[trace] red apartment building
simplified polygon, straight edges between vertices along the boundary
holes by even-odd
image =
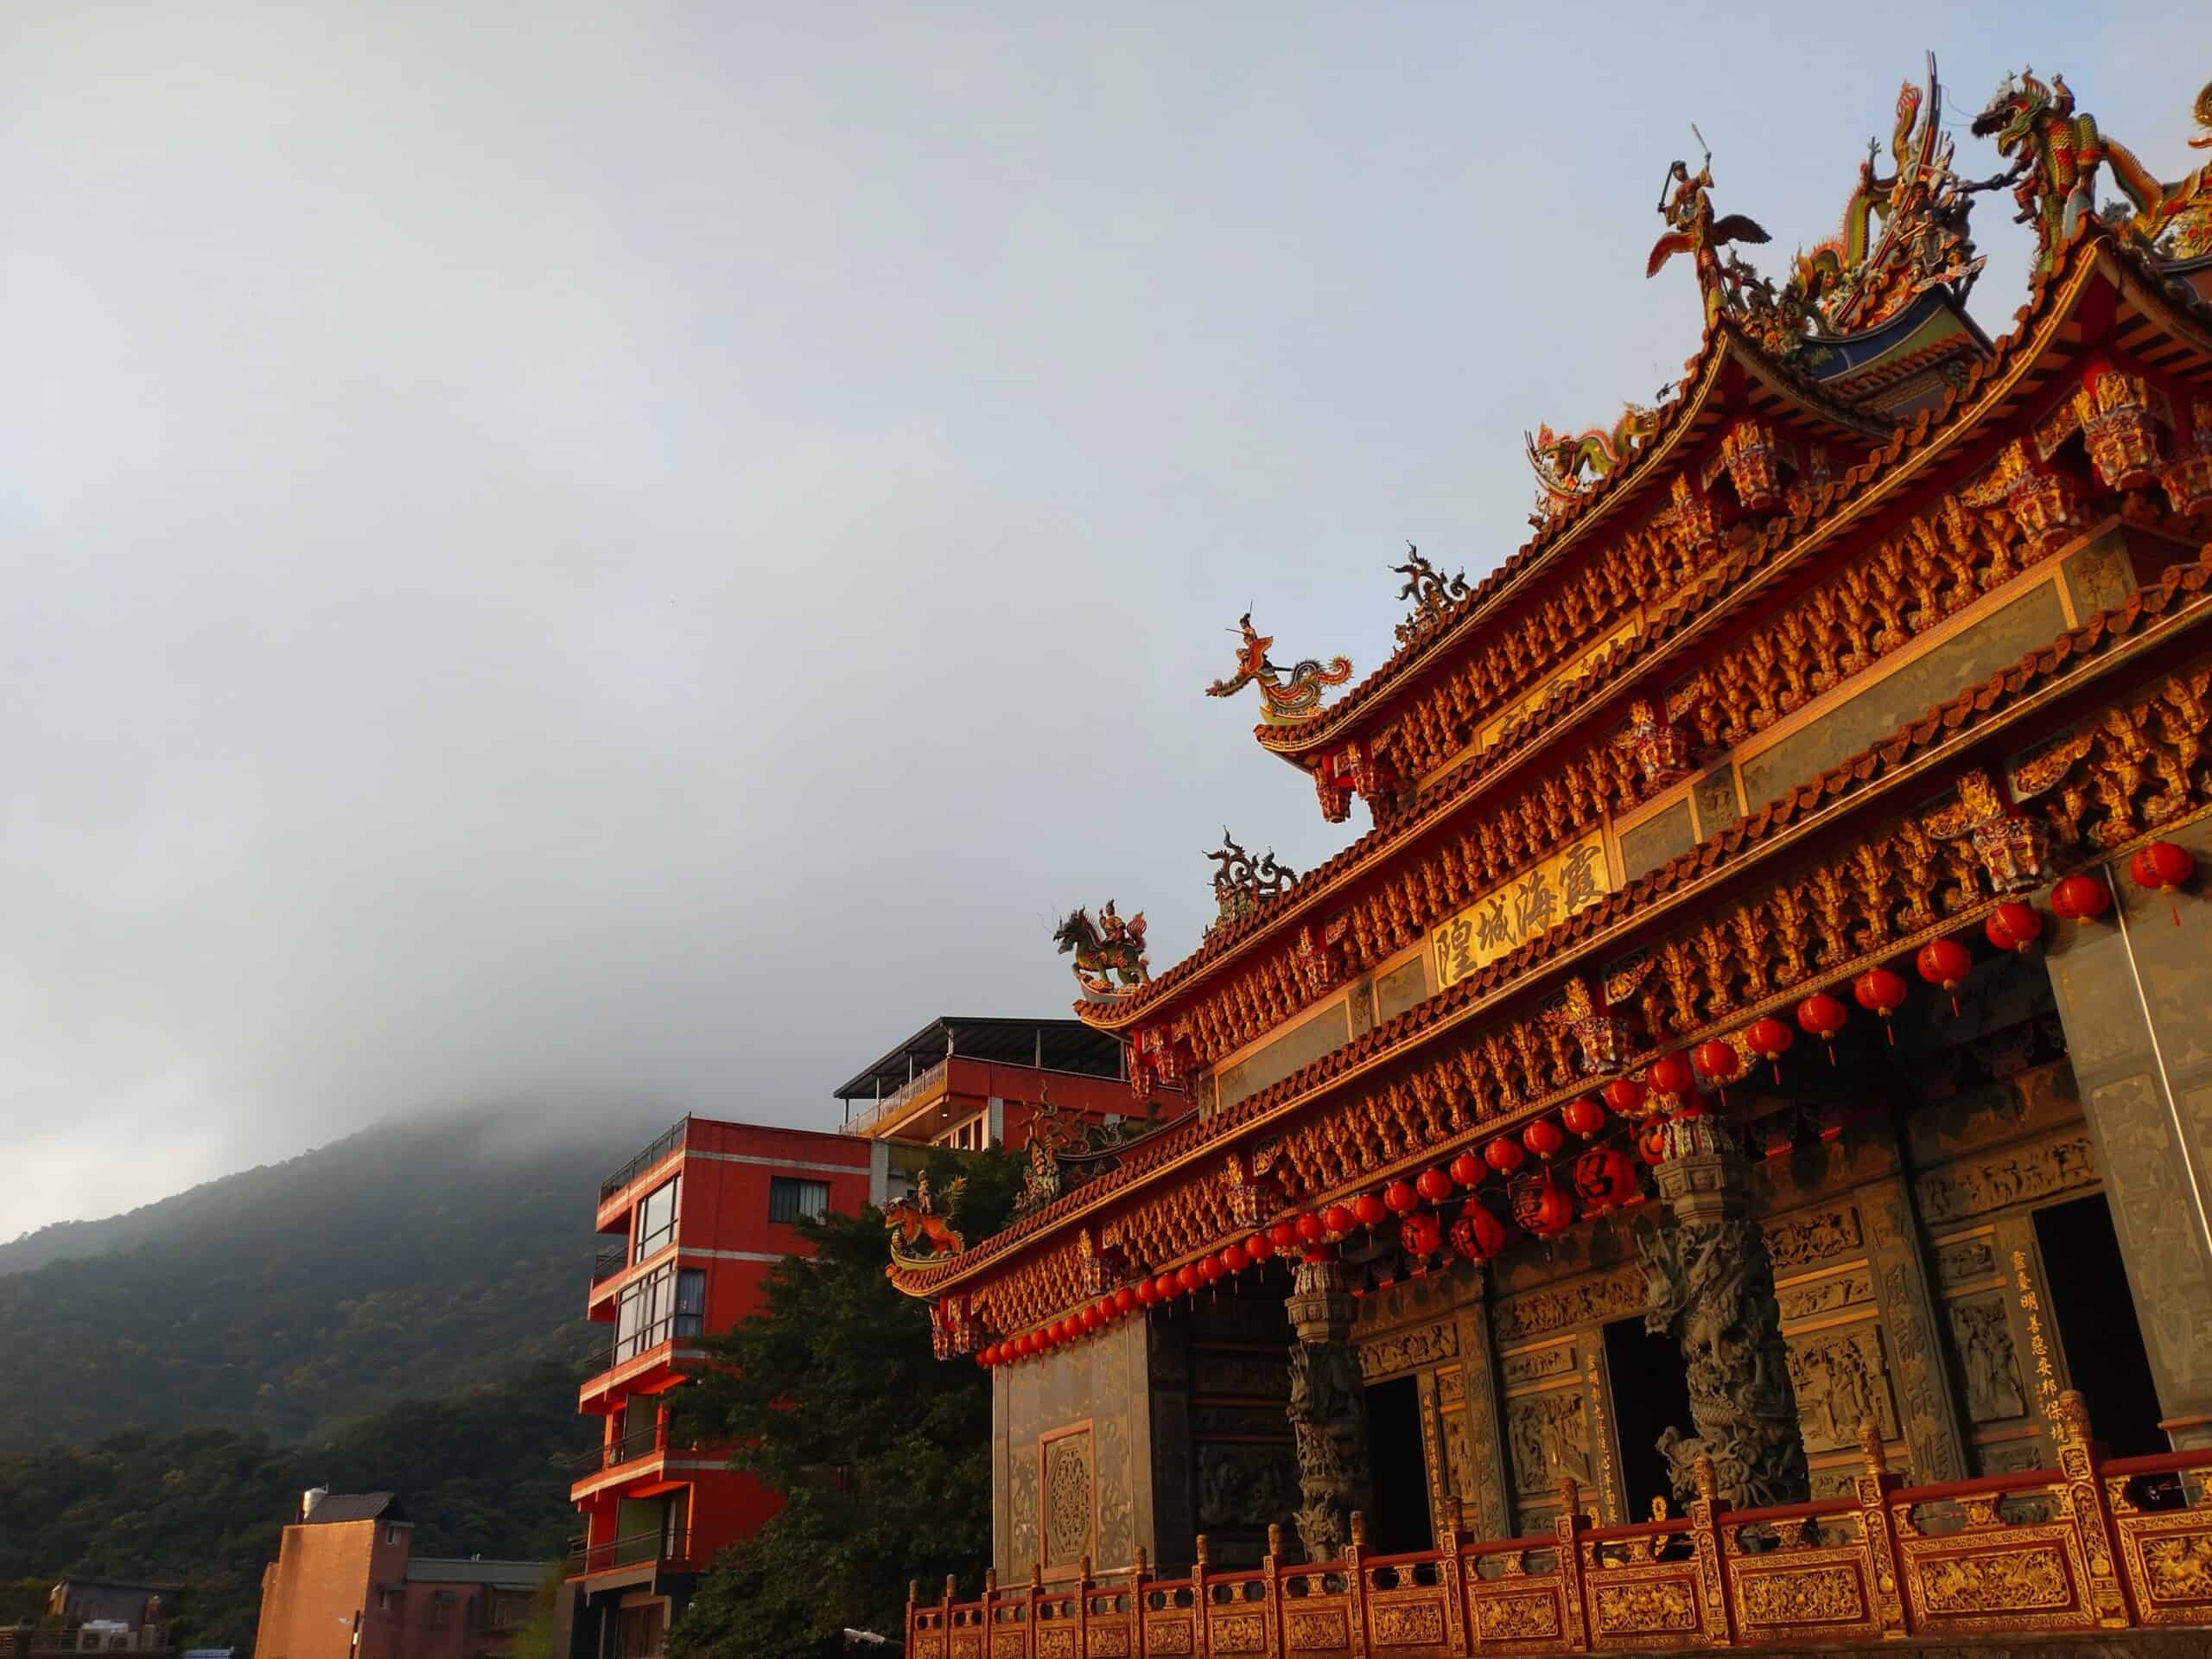
[[[596,1257],[588,1298],[588,1316],[610,1326],[611,1340],[580,1392],[580,1410],[601,1420],[601,1444],[571,1491],[585,1525],[569,1569],[571,1659],[651,1659],[713,1555],[766,1522],[781,1500],[709,1450],[669,1444],[663,1398],[701,1356],[696,1339],[731,1328],[758,1306],[763,1278],[779,1259],[804,1247],[796,1220],[903,1198],[931,1147],[1018,1147],[1040,1101],[1099,1121],[1133,1110],[1117,1040],[1070,1020],[944,1019],[935,1020],[836,1091],[845,1115],[838,1130],[814,1131],[688,1117],[601,1183],[595,1229],[610,1241]]]

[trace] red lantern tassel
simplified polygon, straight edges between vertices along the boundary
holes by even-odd
[[[1824,1046],[1827,1051],[1827,1060],[1832,1068],[1836,1065],[1834,1058],[1832,1041],[1825,1041]]]

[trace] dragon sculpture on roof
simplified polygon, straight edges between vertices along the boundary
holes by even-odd
[[[2101,216],[2133,245],[2171,257],[2190,257],[2212,250],[2212,166],[2199,168],[2177,182],[2162,182],[2124,145],[2101,133],[2094,117],[2076,111],[2075,97],[2059,74],[2046,82],[2025,69],[2006,79],[1971,125],[1975,136],[1991,137],[2013,166],[2000,182],[2012,183],[2020,222],[2033,226],[2037,238],[2036,272],[2051,269],[2059,249],[2085,217]],[[2128,205],[2113,204],[2101,215],[2095,194],[2099,170],[2107,164]],[[2208,86],[2194,105],[2199,122],[2212,129],[2212,86]]]
[[[1205,931],[1208,938],[1221,927],[1255,913],[1263,902],[1286,893],[1297,879],[1297,872],[1276,861],[1271,849],[1257,861],[1230,835],[1224,825],[1222,848],[1204,855],[1217,866],[1212,882],[1217,906],[1217,916]]]
[[[1263,721],[1269,725],[1296,724],[1318,714],[1325,690],[1349,681],[1353,669],[1349,658],[1339,655],[1325,664],[1318,659],[1301,659],[1290,670],[1287,679],[1267,655],[1274,637],[1257,634],[1249,610],[1240,620],[1236,631],[1241,636],[1236,673],[1231,677],[1214,682],[1206,688],[1209,696],[1225,697],[1236,695],[1248,683],[1257,685],[1262,698]]]
[[[1630,402],[1610,428],[1592,426],[1570,436],[1557,433],[1542,423],[1534,435],[1524,434],[1527,454],[1540,487],[1535,509],[1529,522],[1539,528],[1599,481],[1617,471],[1631,458],[1659,425],[1659,409]]]

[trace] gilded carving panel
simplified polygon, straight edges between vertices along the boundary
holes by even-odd
[[[1445,1640],[1445,1616],[1441,1604],[1433,1601],[1401,1604],[1376,1604],[1370,1608],[1369,1626],[1372,1640],[1376,1646],[1440,1645]]]
[[[1592,1601],[1595,1632],[1604,1635],[1665,1634],[1696,1631],[1699,1625],[1693,1587],[1687,1580],[1669,1580],[1610,1584],[1600,1580],[1592,1585]]]
[[[1859,1568],[1850,1564],[1812,1565],[1791,1560],[1765,1572],[1738,1564],[1736,1586],[1739,1616],[1747,1622],[1783,1627],[1857,1623],[1869,1617]]]
[[[1525,1593],[1498,1595],[1477,1594],[1472,1602],[1476,1630],[1481,1641],[1497,1643],[1558,1637],[1560,1632],[1560,1606],[1553,1593]]]
[[[1073,1567],[1091,1550],[1093,1518],[1092,1436],[1086,1427],[1049,1440],[1044,1447],[1041,1503],[1044,1548],[1043,1563],[1046,1567]]]
[[[1332,1609],[1318,1611],[1292,1611],[1286,1618],[1287,1644],[1291,1651],[1344,1649],[1349,1643],[1349,1627],[1345,1612]]]

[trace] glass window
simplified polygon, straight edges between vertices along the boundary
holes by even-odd
[[[633,1262],[641,1262],[669,1244],[674,1239],[680,1175],[669,1180],[646,1196],[638,1207]]]
[[[772,1223],[791,1223],[802,1217],[820,1219],[828,1215],[830,1187],[826,1182],[772,1177],[768,1218]]]
[[[686,1268],[678,1271],[676,1281],[673,1332],[676,1337],[696,1336],[702,1332],[706,1274],[704,1270]]]

